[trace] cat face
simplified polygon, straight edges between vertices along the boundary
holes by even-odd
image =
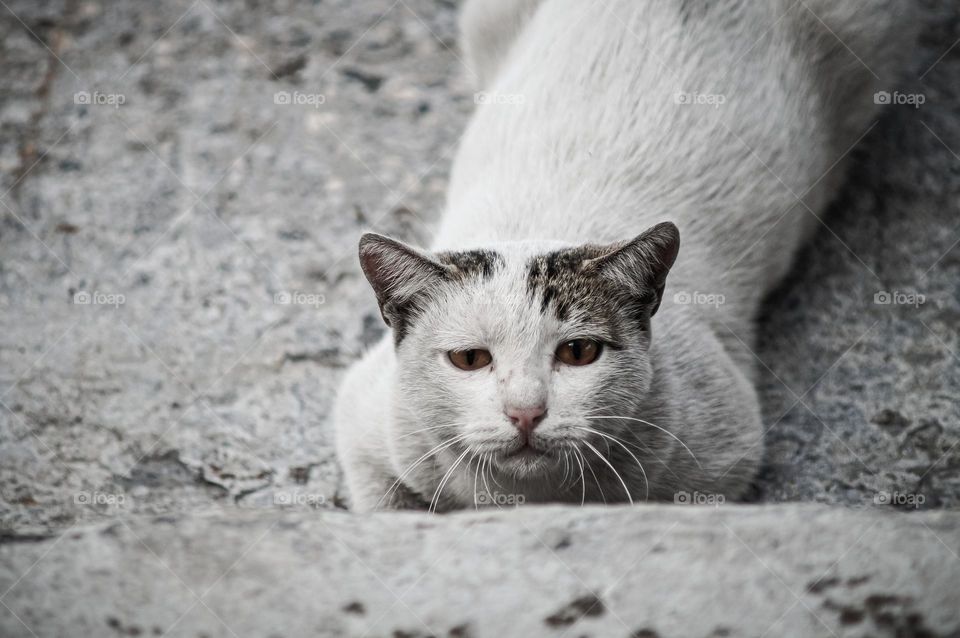
[[[468,464],[483,459],[489,466],[518,478],[545,476],[563,467],[564,452],[601,443],[606,422],[591,417],[628,412],[649,390],[651,370],[647,354],[650,341],[650,318],[658,308],[668,270],[676,257],[680,239],[676,227],[664,222],[630,241],[615,244],[573,246],[547,242],[510,242],[488,249],[428,254],[379,235],[365,234],[360,243],[361,265],[376,294],[384,319],[392,327],[398,363],[397,419],[402,428],[434,445],[445,444]]]

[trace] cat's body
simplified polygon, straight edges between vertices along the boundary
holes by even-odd
[[[408,256],[403,249],[371,238],[360,256],[393,331],[349,371],[336,408],[338,448],[354,508],[434,506],[441,509],[513,502],[670,499],[686,491],[740,496],[756,470],[762,451],[762,426],[752,380],[753,318],[763,297],[787,272],[797,248],[810,236],[843,174],[843,157],[876,121],[875,92],[892,86],[913,34],[896,0],[834,2],[650,0],[472,0],[463,11],[464,48],[485,92],[456,157],[446,208],[433,251],[478,251]],[[546,357],[567,340],[588,335],[599,343],[615,332],[595,363],[568,368]],[[513,443],[510,406],[545,408],[541,424],[521,433],[535,450],[520,460],[501,452]],[[440,362],[444,351],[487,349],[494,357],[488,368],[466,372]],[[675,231],[663,225],[627,244],[623,242],[667,219],[678,226],[683,243],[677,258]],[[429,450],[446,441],[455,443],[433,454]]]

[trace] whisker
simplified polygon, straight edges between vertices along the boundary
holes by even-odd
[[[591,428],[581,427],[577,428],[611,440],[621,446],[633,459],[637,464],[643,477],[645,484],[645,501],[649,501],[649,481],[642,464],[638,458],[631,452],[624,442],[613,436]]]
[[[396,437],[397,439],[401,439],[416,435],[425,432],[442,429],[448,429],[455,426],[443,424],[441,425],[436,425],[412,431]]]
[[[469,421],[459,421],[455,422],[436,424],[405,433],[397,437],[397,440],[425,432],[437,430],[450,429],[472,426],[476,428],[475,422]],[[496,430],[496,427],[482,426],[478,429],[481,431],[486,430]]]
[[[500,508],[499,504],[496,499],[495,499],[487,481],[486,475],[489,474],[492,476],[491,453],[488,452],[484,454],[485,468],[484,472],[481,475],[487,495],[487,502],[492,502],[496,505],[498,509]]]
[[[703,468],[699,461],[690,449],[679,437],[662,427],[639,418],[623,416],[588,416],[589,419],[621,419],[639,422],[655,428],[663,432],[678,442],[690,455],[697,464],[701,471]]]
[[[647,446],[635,431],[631,429],[629,431],[630,435],[634,437],[636,442],[632,443],[628,441],[622,440],[625,444],[646,453],[659,463],[679,482],[683,482],[679,476],[671,467],[671,466],[662,459]]]
[[[489,473],[491,479],[498,488],[503,489],[503,485],[501,485],[497,479],[496,475],[494,474],[493,461],[493,453],[490,453],[490,458],[488,464]]]
[[[481,461],[478,461],[476,466],[475,473],[474,488],[473,493],[473,497],[475,509],[479,509],[478,500],[477,490],[478,486],[478,481],[479,473],[481,465]],[[471,463],[476,460],[479,453],[475,453],[471,459]]]
[[[587,468],[591,473],[596,483],[601,496],[601,498],[604,504],[607,504],[603,490],[599,480],[596,474],[588,460],[585,455],[582,455],[582,459]]]
[[[586,490],[584,468],[582,458],[582,453],[578,449],[574,448],[574,455],[576,459],[580,469],[580,477],[582,488],[581,507],[584,505],[585,501]]]
[[[439,483],[428,508],[428,512],[432,510],[435,514],[439,505],[439,498],[441,493],[447,482],[459,465],[462,460],[470,451],[468,448],[461,454],[444,474]]]
[[[433,454],[438,453],[466,438],[468,434],[462,433],[444,441],[434,447],[418,459],[405,470],[400,475],[388,489],[377,503],[375,509],[380,507],[384,500],[390,496],[397,489],[405,478],[418,466],[425,460]]]
[[[635,439],[634,443],[623,439],[618,439],[620,443],[641,451],[647,454],[663,466],[665,470],[671,474],[676,479],[682,482],[680,476],[673,470],[671,466],[667,463],[657,454],[646,445],[635,430],[631,429],[627,431]],[[576,428],[580,426],[572,426]]]
[[[593,445],[586,441],[581,442],[595,453],[611,470],[620,482],[624,489],[631,505],[633,504],[632,496],[624,480],[614,467]]]

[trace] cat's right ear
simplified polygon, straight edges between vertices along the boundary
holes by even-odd
[[[679,230],[672,222],[663,222],[652,227],[628,242],[612,246],[610,252],[587,262],[588,267],[595,269],[622,285],[633,290],[639,295],[649,300],[649,315],[653,316],[659,307],[664,293],[666,278],[678,255],[680,243]]]
[[[435,260],[428,254],[391,238],[374,233],[365,233],[359,241],[359,259],[364,274],[375,293],[384,321],[396,330],[401,330],[409,314],[418,308],[418,299],[422,293],[448,277],[450,267]]]

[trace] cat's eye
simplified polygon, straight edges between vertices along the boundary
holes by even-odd
[[[594,362],[600,355],[602,348],[602,344],[596,341],[585,339],[575,339],[563,343],[558,346],[555,353],[556,358],[564,364],[575,366],[583,366]]]
[[[471,371],[480,369],[490,364],[492,360],[492,356],[489,351],[481,349],[467,349],[469,350],[451,351],[448,352],[448,357],[452,364],[461,370]]]

